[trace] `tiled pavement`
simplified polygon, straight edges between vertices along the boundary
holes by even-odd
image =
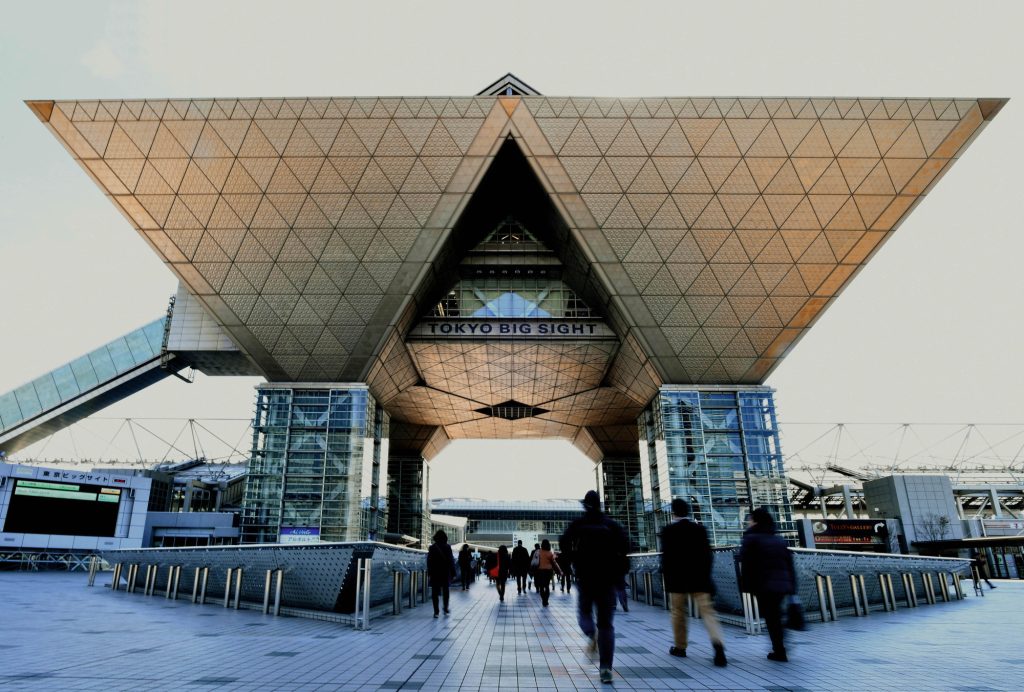
[[[599,688],[596,658],[588,652],[575,624],[574,598],[555,592],[549,609],[542,609],[535,593],[517,597],[513,588],[502,605],[486,582],[475,584],[469,592],[452,591],[452,616],[433,619],[430,604],[374,620],[370,632],[358,632],[338,623],[266,616],[257,611],[236,611],[108,590],[109,573],[101,574],[92,589],[80,573],[0,573],[0,689],[142,689],[330,690],[570,690]],[[688,659],[669,657],[670,635],[666,611],[633,603],[629,614],[616,613],[616,681],[605,689],[879,690],[1020,690],[1024,663],[1020,624],[1024,619],[1024,582],[1001,582],[984,597],[923,607],[811,625],[806,632],[789,633],[790,664],[766,661],[767,636],[749,636],[736,627],[724,628],[730,665],[722,670],[711,665],[711,650],[700,622],[694,620]]]

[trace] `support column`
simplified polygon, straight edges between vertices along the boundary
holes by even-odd
[[[625,528],[630,539],[631,551],[644,552],[657,549],[656,545],[649,544],[644,527],[644,501],[641,480],[641,463],[638,457],[606,457],[597,465],[598,487],[602,489],[602,499],[605,512]]]
[[[388,417],[362,383],[266,383],[257,388],[252,450],[242,511],[242,542],[353,541],[382,538],[386,528],[387,503],[386,498]],[[305,451],[292,457],[289,449],[320,450],[323,456],[315,460]],[[304,500],[292,502],[288,498],[287,488],[294,487]]]
[[[649,542],[653,545],[658,529],[670,520],[670,503],[673,498],[684,498],[690,505],[693,519],[706,527],[712,544],[718,546],[738,544],[741,540],[747,513],[755,507],[767,507],[775,517],[781,535],[795,545],[797,540],[784,470],[772,389],[758,386],[686,386],[664,385],[639,419],[641,456],[641,473]]]

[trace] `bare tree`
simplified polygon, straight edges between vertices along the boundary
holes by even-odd
[[[951,520],[947,516],[934,513],[924,516],[916,525],[917,533],[925,539],[929,541],[944,540],[951,532]]]

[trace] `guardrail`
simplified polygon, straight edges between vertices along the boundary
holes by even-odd
[[[369,629],[371,618],[389,612],[398,614],[405,602],[412,608],[426,600],[426,552],[375,542],[286,544],[187,548],[162,548],[102,551],[101,557],[113,567],[112,589],[152,596],[158,592],[174,601],[181,596],[182,574],[192,581],[191,602],[201,604],[216,602],[227,608],[261,609],[264,614],[301,616],[342,621],[361,629]],[[90,587],[94,582],[99,562],[90,565]]]
[[[901,601],[910,608],[919,606],[922,599],[928,604],[964,599],[961,577],[970,575],[969,559],[802,549],[793,548],[793,555],[799,595],[809,621],[835,621],[840,615],[867,616],[872,610],[895,611]],[[759,633],[761,626],[756,597],[741,590],[737,563],[738,547],[714,548],[713,579],[716,585],[715,604],[724,622],[743,625],[750,634]],[[631,554],[631,571],[628,579],[634,600],[668,608],[664,581],[660,571],[660,553]],[[690,612],[695,615],[696,608],[691,603]]]

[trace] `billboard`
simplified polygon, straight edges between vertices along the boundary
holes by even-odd
[[[320,531],[319,527],[281,527],[279,537],[279,543],[297,543],[316,542],[320,541]]]
[[[836,547],[866,545],[888,545],[888,530],[884,521],[875,520],[829,519],[812,520],[812,533],[815,546],[827,546]]]
[[[81,536],[114,537],[122,493],[122,489],[90,484],[80,484],[20,479],[16,479],[3,529],[5,532]]]

